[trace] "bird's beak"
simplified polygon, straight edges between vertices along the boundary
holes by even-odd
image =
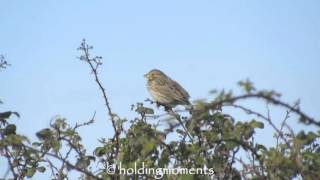
[[[144,74],[144,77],[147,78],[148,78],[148,74]]]

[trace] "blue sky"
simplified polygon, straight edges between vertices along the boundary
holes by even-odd
[[[21,115],[21,119],[12,119],[18,126],[18,132],[34,137],[35,132],[46,127],[54,116],[59,115],[68,119],[71,124],[88,120],[96,110],[97,115],[96,124],[81,130],[85,142],[91,150],[97,144],[97,138],[110,136],[112,132],[111,125],[108,121],[101,96],[86,64],[78,60],[79,53],[76,49],[84,37],[95,48],[93,54],[104,56],[104,63],[100,73],[101,79],[106,88],[113,109],[122,117],[133,118],[135,114],[130,111],[130,105],[136,102],[140,102],[149,97],[143,76],[149,70],[155,68],[161,69],[184,86],[190,93],[192,100],[210,97],[208,93],[211,89],[235,88],[237,81],[249,78],[261,89],[274,89],[284,94],[283,100],[292,102],[298,98],[302,100],[301,109],[315,117],[320,117],[319,107],[320,97],[320,20],[320,2],[315,0],[306,1],[290,0],[278,1],[274,0],[266,1],[150,1],[74,1],[13,1],[5,0],[0,2],[0,53],[5,56],[12,66],[0,74],[0,97],[4,104],[0,106],[1,111],[10,110],[18,111]],[[274,110],[274,119],[282,119],[284,111]],[[260,137],[272,136],[268,129],[260,133]],[[298,129],[307,129],[302,124],[292,123]]]

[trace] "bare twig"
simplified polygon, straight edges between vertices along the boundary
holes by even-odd
[[[49,167],[51,171],[52,176],[57,178],[58,180],[59,178],[58,173],[54,173],[56,172],[54,171],[59,172],[58,168],[47,158],[46,161],[47,162]]]
[[[193,138],[189,131],[188,130],[184,125],[179,114],[176,113],[171,109],[167,111],[168,113],[169,114],[176,118],[181,126],[184,130],[187,135],[193,144]]]
[[[211,109],[215,109],[218,107],[220,107],[227,104],[232,104],[237,101],[245,99],[255,98],[262,99],[272,104],[277,105],[283,107],[300,116],[300,119],[307,124],[312,124],[317,126],[320,127],[320,122],[310,117],[300,110],[300,109],[283,102],[263,92],[259,92],[257,93],[251,93],[234,97],[228,98],[221,100],[215,101],[204,106],[206,107],[206,108],[200,111],[199,114],[202,111],[206,111],[207,108]]]
[[[68,168],[73,169],[88,176],[89,177],[94,178],[92,179],[102,180],[102,178],[99,178],[99,177],[95,175],[91,172],[85,169],[78,167],[75,165],[74,165],[68,161],[63,158],[58,156],[58,155],[50,153],[51,152],[46,152],[45,155],[52,157],[60,161],[65,163]],[[29,149],[30,150],[40,153],[42,153],[42,151],[30,146],[24,145],[23,145],[24,147]]]
[[[229,106],[237,108],[242,110],[248,114],[256,115],[258,117],[268,122],[273,128],[281,138],[287,145],[289,147],[290,147],[290,143],[288,142],[284,136],[282,131],[278,129],[274,123],[272,121],[270,115],[270,111],[268,105],[267,108],[267,115],[268,113],[267,117],[262,114],[245,107],[240,105],[234,104],[230,104]]]
[[[6,61],[4,56],[2,55],[0,55],[0,70],[3,69],[7,68],[7,67],[11,65]]]
[[[89,51],[94,48],[93,47],[88,45],[84,39],[78,49],[81,50],[84,54],[80,56],[80,58],[79,59],[89,64],[90,67],[95,79],[95,81],[97,84],[103,96],[107,112],[111,120],[115,135],[114,134],[113,140],[114,140],[116,144],[114,152],[114,158],[117,159],[119,151],[119,137],[121,132],[121,128],[120,131],[117,127],[116,121],[115,119],[115,115],[112,111],[107,95],[106,91],[101,82],[98,75],[98,71],[97,71],[100,65],[102,65],[101,59],[103,58],[99,56],[97,56],[92,58],[91,59]]]
[[[73,130],[75,130],[83,126],[87,126],[93,123],[94,123],[95,115],[96,117],[96,113],[95,111],[92,117],[89,121],[79,124],[78,123],[74,126]]]
[[[19,176],[15,170],[15,169],[11,160],[12,155],[10,154],[9,147],[5,146],[4,147],[4,155],[7,160],[10,170],[15,180],[16,179],[19,177]],[[2,135],[1,133],[1,138],[4,139],[3,133]]]
[[[63,171],[66,167],[66,162],[69,157],[70,153],[72,152],[73,148],[74,147],[70,146],[69,149],[64,158],[62,158],[62,164],[58,172],[59,172],[59,176],[60,178],[63,177]]]

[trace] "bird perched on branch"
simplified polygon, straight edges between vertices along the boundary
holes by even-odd
[[[147,87],[149,92],[158,105],[160,105],[164,106],[166,110],[170,110],[174,107],[178,105],[191,105],[189,101],[190,96],[189,95],[187,91],[179,84],[164,73],[158,69],[154,69],[144,75],[147,79]]]

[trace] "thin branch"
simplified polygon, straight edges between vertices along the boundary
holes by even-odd
[[[59,172],[58,168],[55,166],[54,165],[47,157],[46,162],[48,162],[49,168],[50,166],[52,176],[57,178],[58,180],[59,178],[58,173],[54,173],[56,172],[54,171]]]
[[[262,99],[272,104],[280,106],[285,108],[295,113],[300,116],[301,120],[307,124],[312,124],[317,126],[320,127],[320,122],[310,117],[300,110],[300,109],[283,102],[263,92],[259,92],[257,93],[251,93],[239,96],[229,98],[212,102],[205,105],[206,108],[200,111],[199,113],[201,113],[201,111],[206,111],[207,108],[211,109],[215,109],[218,107],[220,107],[227,104],[232,104],[237,101],[240,100],[254,98]]]
[[[63,171],[66,166],[66,162],[69,157],[70,153],[72,152],[73,148],[74,147],[70,146],[68,151],[62,161],[62,164],[58,172],[59,172],[59,177],[63,177],[62,174],[63,176]]]
[[[8,147],[6,146],[4,146],[4,155],[7,160],[10,170],[15,180],[16,179],[20,176],[15,172],[15,170],[13,164],[11,161],[11,159],[12,155],[11,155]],[[1,139],[4,139],[4,135],[2,133],[1,135]]]
[[[9,151],[7,147],[5,147],[5,156],[9,165],[11,172],[15,180],[16,179],[19,177],[17,173],[15,172],[14,167],[11,161],[11,154],[10,156]]]
[[[281,138],[287,145],[289,148],[290,146],[290,144],[284,136],[281,130],[280,131],[272,121],[270,117],[270,111],[268,105],[267,107],[267,111],[268,117],[267,117],[262,114],[245,107],[240,105],[234,104],[232,104],[230,105],[229,106],[237,108],[242,110],[248,114],[251,115],[249,114],[255,115],[260,118],[268,122],[273,128]]]
[[[46,156],[47,155],[56,159],[62,162],[66,162],[64,163],[71,169],[73,169],[88,176],[89,177],[99,180],[103,180],[103,179],[98,177],[91,172],[85,169],[83,169],[74,165],[68,161],[63,158],[58,156],[58,155],[50,153],[51,152],[46,152]],[[32,147],[31,146],[23,145],[25,147],[33,151],[40,153],[42,153],[42,151]]]
[[[117,159],[119,151],[119,138],[121,131],[122,130],[119,131],[116,124],[115,115],[112,111],[107,95],[106,91],[99,78],[98,73],[98,67],[103,64],[102,63],[101,61],[102,57],[99,57],[97,56],[93,58],[90,57],[89,49],[90,51],[93,47],[88,45],[85,40],[83,40],[80,47],[78,48],[85,54],[81,55],[80,60],[84,61],[88,63],[94,76],[96,82],[103,96],[103,97],[108,114],[111,120],[115,135],[114,135],[113,139],[116,143],[114,155],[114,158]]]
[[[192,136],[188,130],[184,125],[179,114],[176,113],[170,109],[171,110],[166,111],[169,112],[167,113],[173,116],[177,119],[179,123],[182,127],[187,135],[193,144],[194,140],[193,142],[193,138]]]
[[[77,122],[73,129],[74,130],[75,130],[83,126],[87,126],[93,123],[94,123],[95,115],[96,117],[96,113],[95,111],[91,119],[89,121],[79,124]]]
[[[4,56],[2,55],[0,55],[0,71],[1,69],[5,69],[9,66],[11,65],[6,61]]]

